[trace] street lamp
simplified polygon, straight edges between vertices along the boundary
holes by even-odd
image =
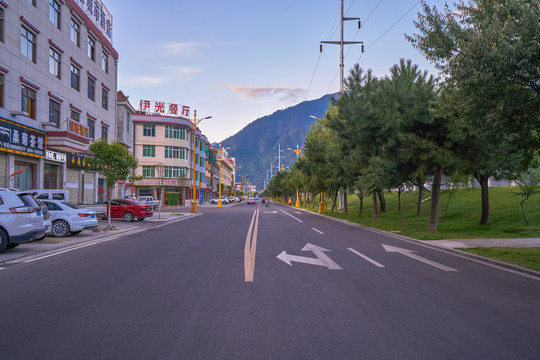
[[[300,154],[302,150],[303,149],[299,149],[299,145],[297,143],[297,148],[295,149],[288,148],[288,150],[294,151],[296,155],[298,161],[298,159]],[[297,187],[296,193],[297,191],[296,202],[296,207],[300,207],[299,196],[299,190]]]
[[[207,119],[209,119],[213,116],[209,116],[199,119],[198,121],[196,118],[196,110],[194,110],[194,117],[193,121],[188,118],[188,119],[193,126],[194,127],[194,131],[193,164],[193,187],[192,200],[190,212],[193,213],[198,213],[197,209],[196,196],[196,149],[197,145],[196,136],[197,126],[201,121]]]
[[[223,149],[220,143],[218,151],[219,155],[218,159],[219,163],[219,185],[218,183],[219,189],[219,194],[218,207],[222,207],[221,194],[221,171],[222,155],[222,151],[226,149],[230,149],[230,147],[224,148]]]

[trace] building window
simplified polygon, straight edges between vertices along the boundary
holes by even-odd
[[[157,136],[155,134],[155,125],[149,125],[145,124],[144,126],[143,124],[143,136],[153,137]]]
[[[4,9],[0,8],[0,42],[4,42]]]
[[[72,18],[71,21],[71,40],[76,46],[80,47],[80,24]]]
[[[51,99],[49,99],[49,122],[53,123],[57,126],[59,125],[60,121],[60,103],[57,102]]]
[[[49,0],[49,17],[50,21],[54,24],[54,26],[60,29],[61,17],[60,19],[61,9],[60,4],[55,0]]]
[[[70,112],[70,118],[75,121],[80,122],[80,114],[79,112],[72,109]]]
[[[155,145],[143,145],[143,157],[155,157]]]
[[[104,88],[102,88],[102,108],[106,110],[108,110],[108,90]]]
[[[180,167],[180,175],[178,176],[182,176],[186,177],[187,172],[187,168],[185,167]]]
[[[186,159],[186,148],[182,147],[180,147],[179,152],[179,158],[182,159]]]
[[[49,72],[53,75],[59,79],[61,78],[60,74],[61,68],[61,56],[59,52],[52,48],[49,48]]]
[[[3,107],[4,105],[3,101],[4,95],[4,74],[0,73],[0,107]]]
[[[177,166],[166,166],[165,169],[164,177],[167,178],[178,178],[180,175],[180,168]]]
[[[88,98],[92,100],[93,101],[95,101],[95,80],[88,76]]]
[[[36,43],[36,35],[35,35],[23,26],[21,28],[21,51],[22,55],[29,59],[31,61],[35,63],[36,61],[35,57]]]
[[[89,139],[95,140],[95,121],[92,119],[88,118],[87,121],[87,125],[89,129]]]
[[[142,168],[143,172],[142,176],[147,177],[155,177],[155,166],[149,166],[143,165]]]
[[[104,125],[102,125],[102,130],[101,128],[102,135],[102,139],[107,140],[108,138],[108,127]]]
[[[171,146],[165,146],[165,158],[170,158],[179,159],[180,149],[179,147]]]
[[[168,138],[179,139],[180,135],[180,132],[179,127],[173,126],[166,126],[165,129],[165,138]]]
[[[132,123],[131,120],[131,113],[128,112],[126,118],[126,129],[127,133],[130,133],[131,123]]]
[[[102,52],[102,70],[106,73],[108,73],[108,54],[104,52]]]
[[[29,3],[35,7],[36,5],[36,0],[28,0]]]
[[[88,37],[88,56],[91,60],[95,61],[95,41],[90,37]]]
[[[22,87],[21,96],[21,111],[27,112],[29,117],[33,119],[36,119],[36,91],[30,88],[23,85]]]
[[[76,90],[79,91],[80,89],[80,69],[76,66],[73,64],[71,64],[71,87]]]

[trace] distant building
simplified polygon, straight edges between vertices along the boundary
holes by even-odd
[[[112,17],[101,0],[86,1],[78,0],[20,1],[0,2],[0,187],[13,187],[21,189],[61,188],[67,189],[73,202],[92,203],[104,199],[105,179],[87,164],[88,146],[94,140],[103,138],[113,142],[116,138],[116,103],[118,54],[112,45]]]

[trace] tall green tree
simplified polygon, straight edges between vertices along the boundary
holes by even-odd
[[[88,146],[93,155],[86,160],[98,169],[103,173],[106,179],[108,211],[108,226],[111,227],[110,212],[110,205],[111,195],[115,186],[118,181],[134,180],[137,178],[134,173],[138,163],[136,159],[125,146],[117,142],[109,144],[106,140],[101,139]]]
[[[456,121],[453,126],[455,139],[462,143],[460,154],[464,164],[480,183],[482,190],[482,211],[480,224],[486,224],[489,219],[489,203],[488,180],[490,176],[512,173],[527,168],[532,156],[540,147],[540,21],[540,3],[535,0],[475,0],[465,3],[461,0],[454,9],[446,5],[441,11],[422,2],[423,11],[415,24],[420,33],[405,37],[438,68],[445,81],[446,94],[443,109]]]

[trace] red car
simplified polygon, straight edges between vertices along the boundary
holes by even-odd
[[[255,206],[256,203],[254,198],[253,197],[249,197],[247,201],[247,205],[252,204],[254,204]]]
[[[130,199],[112,199],[111,202],[110,213],[111,219],[123,219],[128,222],[133,221],[135,217],[140,221],[147,217],[153,217],[152,205],[147,205],[138,201]],[[105,214],[105,219],[107,216]],[[107,213],[108,215],[108,208]]]

